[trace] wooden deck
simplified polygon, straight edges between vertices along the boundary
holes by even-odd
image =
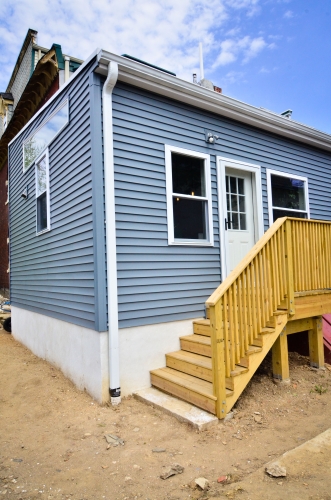
[[[285,380],[289,378],[287,336],[295,333],[309,331],[310,364],[318,369],[324,365],[322,325],[322,315],[331,312],[331,260],[329,256],[331,245],[331,222],[284,218],[276,221],[243,260],[210,297],[207,302],[207,318],[193,321],[193,334],[180,339],[181,350],[166,355],[166,367],[151,372],[152,385],[224,418],[240,396],[268,352],[272,349],[273,365],[273,375],[276,379]]]

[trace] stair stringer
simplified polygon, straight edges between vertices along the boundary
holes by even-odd
[[[262,350],[251,355],[250,358],[249,370],[237,377],[234,377],[233,381],[234,385],[232,394],[229,394],[226,399],[226,413],[228,413],[234,405],[246,387],[260,365],[267,354],[270,350],[277,339],[282,332],[288,321],[288,316],[286,310],[283,314],[275,315],[275,323],[274,327],[275,331],[264,336],[264,341]]]

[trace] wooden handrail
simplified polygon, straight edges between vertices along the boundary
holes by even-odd
[[[225,380],[245,355],[249,345],[254,344],[265,327],[279,308],[289,315],[295,314],[294,294],[301,291],[318,290],[331,287],[331,260],[329,256],[331,245],[331,222],[284,217],[276,221],[217,289],[213,293],[205,303],[210,309],[213,379],[214,393],[217,398],[216,410],[220,419],[224,415],[226,404]]]
[[[244,258],[234,269],[228,276],[219,286],[207,300],[206,304],[208,307],[216,304],[219,299],[229,287],[233,282],[243,271],[271,238],[279,228],[283,224],[287,218],[283,217],[278,219],[265,233],[260,239],[252,248],[247,254]]]

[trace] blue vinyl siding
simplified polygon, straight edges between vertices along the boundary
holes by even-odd
[[[93,223],[93,213],[98,211],[98,201],[103,213],[103,199],[93,186],[95,174],[92,168],[92,157],[102,154],[100,145],[97,154],[93,149],[93,139],[91,133],[91,120],[95,119],[91,106],[91,96],[95,95],[100,104],[100,88],[90,90],[93,84],[90,77],[92,62],[57,97],[31,124],[10,147],[9,153],[10,199],[10,217],[11,301],[14,306],[24,308],[97,330],[106,330],[105,282],[103,292],[104,307],[100,309],[96,291],[100,284],[96,278],[95,263],[95,252],[96,230]],[[36,237],[36,230],[35,170],[34,165],[23,175],[22,143],[58,106],[69,96],[69,123],[49,146],[50,183],[51,231]],[[28,185],[29,196],[27,200],[22,199],[21,193]],[[102,212],[102,229],[98,228],[104,246],[104,225]],[[100,109],[95,126],[101,130]],[[98,166],[101,177],[101,195],[102,193],[102,161]],[[104,258],[99,260],[104,268]]]
[[[261,166],[265,230],[269,226],[266,179],[266,168],[308,177],[310,209],[312,218],[331,220],[329,196],[331,189],[331,154],[287,139],[142,90],[119,82],[113,91],[114,144],[117,245],[119,321],[121,327],[141,325],[196,317],[204,315],[204,302],[221,281],[216,166],[216,155]],[[168,246],[164,146],[166,144],[193,150],[211,155],[211,173],[215,246],[210,247]],[[205,129],[212,131],[220,137],[215,145],[205,144]]]

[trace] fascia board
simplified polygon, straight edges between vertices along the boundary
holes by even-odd
[[[95,71],[106,76],[109,61],[118,62],[119,74],[118,80],[173,99],[252,126],[325,150],[331,151],[331,135],[264,109],[258,108],[229,97],[204,88],[128,59],[102,50],[98,55],[99,68]]]

